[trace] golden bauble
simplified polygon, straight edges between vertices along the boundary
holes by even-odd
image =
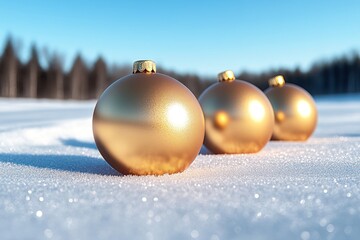
[[[203,142],[204,134],[204,117],[200,106],[194,95],[183,85],[173,78],[156,72],[155,65],[152,61],[136,61],[134,65],[134,73],[119,79],[106,89],[97,102],[93,117],[93,131],[96,144],[101,154],[112,167],[124,174],[145,175],[152,174],[156,175],[177,173],[186,169],[193,161],[199,152]]]
[[[248,153],[254,153],[260,151],[270,139],[274,124],[274,117],[272,108],[270,103],[264,94],[258,88],[251,84],[240,80],[236,80],[232,71],[226,71],[219,74],[219,82],[212,85],[203,92],[199,98],[199,100],[205,116],[205,139],[204,143],[207,148],[214,153],[222,154],[223,153],[231,154]]]
[[[308,92],[296,85],[285,83],[283,76],[279,75],[269,80],[270,87],[265,92],[273,107],[275,118],[275,124],[272,139],[275,140],[298,141],[303,141],[309,138],[316,128],[317,120],[317,111],[315,102]]]

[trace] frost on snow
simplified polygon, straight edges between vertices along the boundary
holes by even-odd
[[[110,167],[99,154],[92,138],[91,117],[95,102],[0,99],[0,239],[213,239],[360,239],[360,95],[317,98],[319,121],[317,130],[312,138],[306,142],[270,142],[260,153],[247,155],[211,155],[204,149],[187,171],[179,174],[156,177],[122,176]]]

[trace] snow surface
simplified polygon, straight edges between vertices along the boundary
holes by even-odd
[[[243,155],[211,155],[204,149],[187,171],[179,174],[156,177],[122,176],[110,167],[102,158],[98,152],[92,138],[91,117],[95,102],[0,99],[0,239],[219,239],[360,239],[360,95],[322,97],[316,99],[320,114],[318,128],[313,137],[305,143],[287,142],[270,142],[259,154]]]

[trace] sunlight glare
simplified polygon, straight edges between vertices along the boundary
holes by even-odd
[[[172,103],[174,104],[170,104],[167,109],[166,116],[170,124],[174,127],[178,128],[182,128],[186,126],[188,122],[189,118],[188,114],[185,108],[181,104],[177,103]]]
[[[297,105],[297,109],[299,113],[303,118],[304,116],[304,118],[309,116],[311,112],[311,109],[309,103],[303,100],[300,100]]]
[[[263,119],[265,114],[265,110],[261,103],[260,102],[256,100],[252,100],[249,105],[250,114],[253,119],[258,122],[259,122]]]

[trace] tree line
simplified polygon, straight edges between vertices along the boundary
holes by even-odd
[[[46,98],[63,99],[93,99],[98,97],[109,84],[132,71],[130,66],[108,66],[103,58],[99,57],[93,65],[87,65],[81,55],[77,55],[69,71],[64,70],[61,56],[54,54],[46,56],[46,67],[42,66],[39,61],[39,52],[35,46],[31,47],[29,60],[25,62],[20,61],[12,40],[8,38],[0,58],[0,97]],[[282,69],[272,70],[261,73],[254,73],[244,72],[237,74],[237,78],[251,82],[263,90],[268,87],[267,79],[279,74],[284,75],[287,82],[298,84],[314,95],[325,94],[350,93],[360,92],[360,59],[358,53],[351,56],[344,56],[331,61],[314,64],[308,71]],[[186,86],[197,96],[201,94],[203,90],[216,81],[215,76],[213,79],[205,78],[192,74],[181,74],[163,69],[158,69],[159,72],[169,75],[178,80]]]

